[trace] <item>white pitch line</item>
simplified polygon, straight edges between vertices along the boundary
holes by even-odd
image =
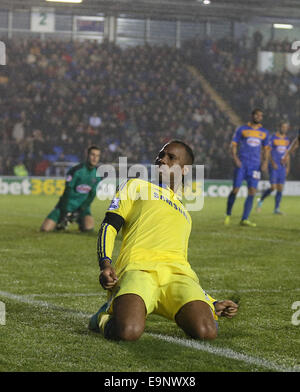
[[[263,367],[280,372],[296,372],[300,371],[300,369],[296,368],[287,368],[280,366],[276,364],[263,359],[236,352],[228,348],[222,348],[216,347],[206,343],[184,339],[176,338],[169,336],[152,334],[151,332],[147,334],[159,339],[172,343],[178,344],[182,346],[189,347],[197,350],[202,351],[219,356],[248,363],[252,365]]]
[[[25,296],[15,294],[3,291],[0,291],[0,298],[3,297],[19,302],[35,306],[56,310],[62,310],[67,311],[79,317],[84,317],[85,319],[88,315],[87,313],[64,308],[58,305],[53,304],[45,301],[36,300],[29,298]]]
[[[93,293],[72,293],[41,293],[23,294],[22,297],[27,299],[40,297],[47,298],[56,298],[63,297],[61,298],[76,297],[106,297],[106,293],[97,292]],[[288,289],[283,288],[277,289],[240,289],[209,289],[208,291],[212,293],[235,293],[239,294],[246,293],[281,293],[287,290],[290,292],[296,291],[296,292],[300,291],[300,288]]]
[[[209,292],[218,293],[226,292],[227,293],[235,293],[239,294],[240,293],[282,293],[285,291],[290,291],[288,292],[296,291],[300,291],[300,288],[289,289],[285,289],[283,288],[281,289],[264,289],[266,290],[258,289],[235,289],[237,290],[229,289],[216,289],[208,290]]]
[[[222,357],[244,362],[248,364],[266,368],[280,372],[299,372],[300,368],[296,367],[288,368],[266,360],[259,358],[236,352],[228,348],[221,348],[213,346],[208,343],[203,343],[188,339],[182,339],[160,334],[146,333],[147,335],[160,340],[205,352]],[[35,306],[64,311],[68,311],[74,315],[81,318],[87,318],[91,317],[91,314],[61,307],[44,301],[40,301],[32,299],[19,295],[3,291],[0,291],[0,296],[19,302]]]
[[[97,296],[102,297],[106,296],[106,293],[103,293],[100,292],[96,293],[42,293],[30,294],[22,295],[26,298],[46,297],[47,298],[66,297],[82,297]]]

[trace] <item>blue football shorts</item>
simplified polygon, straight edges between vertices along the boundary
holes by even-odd
[[[269,166],[269,180],[272,185],[275,184],[284,184],[286,179],[286,168],[281,166],[277,169],[272,168],[274,167]]]
[[[234,171],[233,187],[236,188],[240,188],[242,184],[243,181],[245,180],[249,189],[251,187],[256,189],[258,185],[261,175],[260,167],[258,166],[248,166],[242,163],[242,167],[240,168],[236,167]]]

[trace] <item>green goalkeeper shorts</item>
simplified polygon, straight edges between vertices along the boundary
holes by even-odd
[[[52,220],[57,223],[58,223],[61,217],[61,209],[57,207],[55,207],[50,213],[47,217],[47,218]],[[91,212],[90,207],[87,207],[86,209],[82,211],[77,221],[80,225],[82,218],[84,218],[86,216],[91,215]]]

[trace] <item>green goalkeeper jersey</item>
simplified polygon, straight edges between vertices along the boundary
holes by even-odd
[[[79,209],[82,211],[89,207],[96,195],[96,190],[98,185],[102,178],[96,176],[97,168],[89,168],[86,163],[81,163],[71,168],[67,173],[64,193],[60,198],[58,203],[56,207],[60,209],[62,215],[66,213],[75,211]]]

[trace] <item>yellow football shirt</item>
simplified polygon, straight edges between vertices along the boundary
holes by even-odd
[[[174,272],[187,274],[197,281],[199,280],[187,261],[188,242],[191,229],[191,216],[173,191],[167,187],[162,187],[147,181],[139,179],[131,179],[119,188],[107,211],[121,216],[125,220],[122,230],[122,235],[123,239],[120,253],[115,264],[116,273],[120,275],[126,270],[156,270],[158,263],[160,267],[164,264],[174,267]]]

